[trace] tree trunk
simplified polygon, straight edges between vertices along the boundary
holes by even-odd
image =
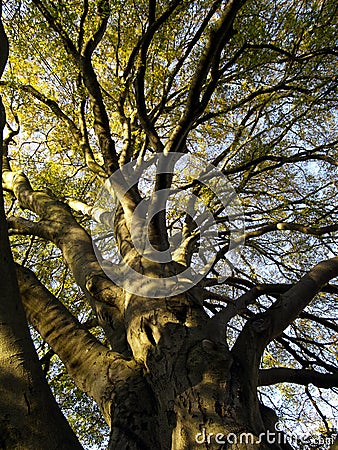
[[[111,413],[112,431],[109,450],[140,449],[151,449],[176,450],[221,448],[234,449],[288,449],[288,445],[277,445],[282,442],[281,436],[266,435],[268,429],[275,434],[274,424],[278,419],[272,412],[260,405],[257,396],[255,383],[258,376],[251,378],[250,374],[232,352],[223,345],[209,339],[205,327],[197,326],[205,320],[203,309],[186,295],[179,298],[171,298],[166,306],[166,299],[147,299],[134,296],[127,296],[126,301],[127,306],[126,317],[128,322],[128,309],[130,309],[130,317],[128,341],[133,351],[134,356],[144,368],[144,381],[148,387],[147,391],[142,384],[143,393],[125,388],[122,402],[124,406],[115,403]],[[142,423],[131,423],[130,417],[134,409],[146,404],[150,407],[149,414],[139,415]],[[139,439],[138,430],[142,430],[142,439]],[[269,438],[268,447],[265,438]],[[187,311],[184,317],[182,310]]]
[[[45,379],[36,354],[30,335],[23,307],[20,298],[16,275],[7,233],[7,225],[4,208],[2,186],[0,182],[0,277],[1,281],[0,298],[0,450],[44,450],[49,449],[70,450],[82,448],[57,405]],[[4,68],[8,52],[8,42],[0,19],[0,76]],[[3,129],[6,122],[5,112],[0,96],[0,173],[2,173],[2,159]],[[0,17],[1,19],[1,1],[0,3]]]
[[[57,405],[45,379],[31,340],[24,310],[21,302],[11,253],[7,235],[7,228],[2,198],[2,189],[0,185],[0,266],[1,278],[0,301],[0,449],[5,450],[43,450],[50,449],[69,450],[82,448]],[[1,134],[0,145],[2,145],[2,131]]]
[[[257,398],[250,404],[239,384],[240,377],[232,366],[231,359],[220,357],[216,349],[208,348],[210,343],[200,343],[189,349],[183,349],[178,361],[171,367],[163,361],[159,365],[163,368],[157,371],[153,368],[150,374],[145,374],[145,379],[151,387],[144,397],[135,393],[131,394],[125,389],[122,408],[116,404],[112,414],[112,429],[109,450],[124,450],[129,449],[142,450],[155,448],[165,450],[208,449],[214,448],[241,449],[288,449],[288,445],[277,445],[283,442],[271,424],[271,434],[267,436],[268,420],[265,424]],[[141,423],[131,425],[131,417],[135,408],[149,402],[150,397],[154,399],[153,408],[149,416],[144,415]],[[276,416],[270,411],[270,418],[276,421]],[[140,439],[138,431],[141,427],[143,438]],[[265,441],[266,437],[270,438],[268,446]],[[138,403],[132,403],[138,397]],[[167,366],[167,374],[163,369]],[[125,410],[125,415],[120,414]]]

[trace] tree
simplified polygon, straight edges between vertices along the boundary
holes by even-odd
[[[55,372],[61,365],[79,389],[94,400],[110,429],[108,449],[291,448],[278,426],[274,405],[282,395],[287,399],[306,397],[307,402],[297,418],[319,418],[323,422],[309,431],[332,437],[335,408],[333,396],[338,384],[334,301],[338,291],[334,279],[338,276],[336,186],[337,149],[336,114],[337,86],[336,3],[330,0],[253,2],[242,0],[147,2],[34,0],[20,3],[8,1],[4,3],[4,20],[11,45],[10,64],[1,84],[7,112],[7,133],[2,143],[3,159],[2,173],[8,224],[20,295],[46,378],[50,381],[57,398],[63,396]],[[17,402],[13,398],[9,421],[2,424],[2,448],[14,448],[7,435],[15,418]],[[46,449],[46,437],[36,432],[33,445],[20,442],[16,448]],[[37,406],[43,404],[50,424],[56,405],[36,395]],[[1,262],[2,280],[9,280],[5,274],[13,268],[9,260]],[[17,341],[14,333],[1,342],[1,350]],[[62,424],[55,430],[62,438],[71,432]],[[28,367],[42,373],[35,362],[27,360]],[[19,297],[10,286],[11,295],[19,305]],[[279,392],[263,387],[279,384]],[[25,317],[21,314],[19,324],[25,330]],[[76,448],[74,441],[61,448]],[[321,449],[328,443],[316,441]]]
[[[0,297],[0,318],[1,322],[0,333],[1,352],[0,361],[0,391],[1,395],[0,406],[1,417],[0,422],[0,448],[5,449],[9,448],[16,449],[26,448],[31,449],[36,448],[36,442],[39,442],[39,448],[46,447],[63,449],[70,448],[78,449],[82,448],[56,403],[44,376],[31,340],[24,310],[21,302],[15,270],[9,243],[3,201],[0,202],[0,262],[2,278],[2,287]],[[1,45],[0,66],[0,78],[3,72],[8,56],[8,42],[0,19],[0,41]],[[6,119],[3,105],[0,97],[0,147],[4,147],[2,134]],[[0,1],[0,16],[2,6]],[[2,186],[0,192],[2,199]]]

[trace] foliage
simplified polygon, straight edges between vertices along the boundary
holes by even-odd
[[[103,32],[93,51],[92,63],[97,77],[109,123],[121,164],[142,155],[146,158],[170,142],[180,120],[187,129],[181,150],[200,155],[220,169],[236,190],[245,211],[246,243],[231,277],[219,285],[214,271],[208,278],[210,293],[204,304],[210,315],[225,307],[228,298],[236,299],[256,286],[266,290],[230,321],[227,338],[231,347],[249,317],[265,311],[277,298],[284,284],[295,283],[318,262],[337,255],[337,57],[337,4],[332,0],[287,1],[279,0],[250,1],[238,12],[231,35],[219,57],[218,64],[204,75],[200,70],[208,39],[216,29],[226,2],[204,2],[181,1],[152,37],[146,49],[145,37],[154,21],[151,5],[156,3],[156,19],[167,12],[172,2],[116,1],[92,1],[42,2],[79,51],[102,26]],[[17,129],[19,133],[8,142],[11,169],[24,171],[35,189],[49,189],[57,199],[65,203],[75,199],[92,207],[103,179],[90,166],[81,138],[85,138],[95,163],[105,168],[105,155],[95,127],[95,117],[84,74],[62,38],[42,15],[39,1],[8,1],[4,3],[4,20],[11,45],[10,63],[1,85],[8,116],[7,134]],[[261,368],[281,367],[316,370],[321,373],[337,373],[337,313],[334,307],[338,286],[332,282],[330,289],[318,294],[299,317],[266,348]],[[18,262],[32,269],[48,289],[83,323],[92,318],[92,313],[64,262],[60,250],[40,237],[15,235],[11,237],[14,256]],[[338,406],[334,399],[337,386],[330,391],[317,387],[283,383],[259,389],[264,403],[276,408],[290,430],[298,430],[297,422],[317,424],[313,432],[331,433]],[[52,357],[48,377],[57,399],[87,449],[99,444],[104,426],[90,400],[84,397],[68,377],[59,359]],[[6,193],[8,214],[36,220],[36,213],[22,210],[11,193]],[[167,227],[172,230],[186,219],[175,210],[168,210]],[[89,231],[89,218],[80,211],[73,211],[78,223]],[[93,334],[106,344],[102,328],[92,328]],[[48,348],[35,336],[41,359]],[[195,86],[199,103],[191,90],[197,73],[201,82]],[[226,246],[228,231],[225,227],[221,238]],[[204,201],[209,202],[208,192],[201,190]],[[190,101],[193,111],[186,112]]]

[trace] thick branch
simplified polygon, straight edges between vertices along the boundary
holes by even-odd
[[[81,100],[80,113],[80,144],[82,148],[84,155],[86,164],[89,169],[94,173],[105,179],[107,176],[103,168],[96,161],[91,147],[89,141],[88,135],[88,131],[86,125],[86,119],[85,110],[86,100]]]
[[[86,52],[82,55],[79,54],[76,47],[60,24],[40,0],[34,0],[34,3],[38,8],[47,21],[50,26],[61,38],[66,49],[72,56],[75,63],[80,71],[89,94],[92,105],[94,118],[94,130],[99,142],[100,148],[104,159],[106,172],[110,176],[114,171],[118,169],[118,161],[114,142],[112,138],[111,133],[108,115],[104,103],[100,86],[91,61],[91,54],[102,37],[105,27],[107,19],[103,13],[101,24],[96,34],[89,42]]]
[[[173,260],[174,261],[180,264],[185,267],[189,266],[190,265],[194,247],[196,243],[196,242],[199,238],[199,233],[192,233],[192,234],[182,241],[182,242],[178,248],[174,251],[172,256]]]
[[[63,304],[56,299],[51,292],[42,285],[32,271],[17,264],[16,269],[20,292],[29,322],[34,326],[43,338],[64,362],[68,372],[80,388],[94,398],[98,398],[96,392],[99,386],[107,382],[103,380],[105,374],[99,372],[102,368],[103,359],[107,357],[119,358],[121,356],[111,352],[90,334],[66,308]]]
[[[293,383],[305,385],[312,384],[317,387],[326,388],[338,387],[338,372],[333,374],[329,373],[323,373],[312,370],[285,368],[273,368],[271,369],[259,370],[259,378],[258,385],[263,386],[281,383]]]
[[[79,57],[76,47],[66,32],[62,27],[62,26],[57,20],[50,12],[41,0],[33,0],[34,5],[35,4],[47,21],[47,22],[55,32],[59,35],[62,40],[67,51],[75,58]]]
[[[101,88],[97,79],[97,77],[89,57],[82,57],[79,66],[83,77],[84,83],[88,91],[92,106],[94,118],[94,130],[99,142],[100,147],[105,163],[105,170],[109,176],[118,169],[118,160],[115,147],[115,143],[112,138],[111,133],[108,114],[104,103]]]
[[[146,71],[148,50],[153,38],[155,34],[162,25],[173,13],[180,3],[180,0],[173,0],[168,8],[156,21],[149,23],[149,27],[138,43],[131,55],[128,64],[129,67],[132,62],[134,65],[134,61],[138,52],[140,53],[140,65],[138,69],[135,84],[135,88],[137,103],[138,114],[140,122],[149,139],[150,142],[155,151],[159,152],[163,151],[164,146],[153,124],[148,115],[147,111],[145,95],[145,75]],[[126,73],[131,69],[127,68]]]
[[[212,5],[203,21],[202,21],[200,26],[191,40],[184,53],[182,57],[178,59],[178,60],[168,80],[168,82],[160,102],[154,110],[153,115],[156,113],[156,116],[159,117],[161,113],[162,113],[168,99],[169,94],[171,90],[176,77],[182,68],[185,62],[188,58],[195,46],[198,42],[209,23],[212,17],[215,13],[221,2],[220,0],[216,0]]]
[[[338,277],[338,257],[323,261],[318,264],[306,274],[303,278],[284,294],[280,298],[263,316],[260,320],[262,326],[262,318],[265,323],[270,322],[270,324],[266,330],[266,337],[270,340],[277,336],[297,317],[319,291],[332,279]]]
[[[192,78],[189,88],[185,109],[177,125],[173,131],[165,146],[165,152],[174,152],[181,151],[185,144],[185,141],[193,123],[203,112],[207,106],[209,100],[216,87],[221,73],[219,69],[220,56],[226,44],[231,38],[233,34],[233,23],[240,9],[244,4],[246,0],[230,0],[226,5],[223,13],[217,24],[209,34],[207,43],[202,54],[196,70]],[[201,99],[201,94],[209,73],[211,78],[205,93],[205,97]]]
[[[68,205],[74,210],[90,217],[98,223],[103,225],[112,232],[114,231],[116,238],[116,240],[121,256],[125,257],[128,255],[132,258],[138,254],[135,251],[129,229],[126,223],[125,216],[123,212],[122,206],[117,207],[116,211],[113,213],[110,211],[97,207],[93,207],[75,199],[68,199]]]
[[[308,319],[316,322],[322,325],[327,328],[331,329],[337,333],[338,333],[338,325],[335,324],[326,318],[322,317],[319,317],[313,314],[304,311],[300,313],[299,317],[304,319]],[[336,288],[336,293],[338,293],[338,287],[334,286],[331,287]]]
[[[86,43],[82,52],[83,56],[87,57],[91,57],[94,51],[101,41],[103,37],[106,30],[109,18],[109,0],[100,0],[98,3],[98,15],[99,19],[97,28],[93,34]]]
[[[256,315],[248,321],[239,336],[232,350],[238,359],[257,368],[264,349],[269,342],[280,335],[287,326],[292,323],[320,290],[332,279],[338,276],[338,257],[321,262],[308,272],[300,281],[279,297],[279,299],[264,313]],[[251,342],[250,348],[247,347],[247,342]]]
[[[81,15],[79,27],[79,31],[77,43],[78,45],[78,51],[80,52],[82,48],[83,44],[85,29],[85,25],[86,19],[88,15],[89,9],[89,5],[88,0],[84,0],[83,3],[83,11]]]
[[[297,283],[286,292],[280,296],[278,300],[265,312],[261,314],[257,314],[247,321],[243,329],[239,335],[231,351],[236,362],[235,366],[239,365],[245,372],[249,366],[250,370],[242,380],[246,388],[248,393],[256,389],[258,382],[258,369],[263,352],[269,342],[280,335],[287,326],[292,323],[318,292],[327,284],[329,280],[338,276],[338,257],[321,262],[312,269]]]
[[[32,86],[14,83],[6,81],[1,81],[0,85],[13,87],[27,93],[47,106],[48,106],[55,116],[67,124],[71,132],[77,143],[79,143],[83,152],[86,165],[94,173],[104,178],[107,176],[102,167],[96,162],[86,134],[87,132],[84,125],[82,106],[81,107],[81,116],[80,118],[81,128],[79,129],[73,120],[66,114],[62,110],[56,101],[47,97]]]
[[[10,223],[22,234],[27,234],[31,231],[39,236],[51,241],[61,249],[65,261],[72,272],[76,281],[85,293],[101,324],[115,349],[122,352],[127,350],[123,319],[124,308],[121,289],[116,286],[104,273],[96,257],[90,236],[77,222],[72,215],[67,205],[55,199],[45,191],[34,191],[23,173],[4,171],[3,176],[3,181],[5,188],[13,192],[22,208],[30,210],[40,216],[40,222],[33,224],[27,221],[11,219]]]
[[[318,152],[337,147],[338,141],[334,141],[327,144],[321,145],[309,150],[306,150],[297,154],[289,156],[282,156],[269,154],[258,157],[251,160],[231,169],[227,169],[222,172],[226,175],[229,175],[237,173],[246,171],[251,168],[255,167],[262,163],[270,161],[275,162],[281,165],[305,161],[320,159],[326,160],[334,165],[337,165],[337,162],[332,158],[327,155],[315,154]]]
[[[106,395],[118,384],[126,381],[127,377],[133,376],[134,369],[132,363],[124,360],[120,354],[110,351],[87,331],[69,311],[41,284],[32,271],[17,264],[17,274],[22,300],[26,310],[28,319],[54,351],[61,359],[65,365],[69,374],[74,380],[80,389],[92,397],[100,406],[106,420],[110,425],[111,405],[111,399]]]
[[[278,222],[265,225],[255,230],[245,232],[245,239],[249,239],[255,237],[261,236],[269,232],[280,230],[298,231],[299,232],[315,236],[320,236],[324,234],[333,232],[338,230],[338,224],[330,225],[317,228],[300,224],[287,222]]]
[[[7,234],[7,228],[4,208],[2,187],[0,184],[0,263],[1,281],[0,304],[0,434],[1,448],[24,448],[28,450],[39,448],[57,448],[61,450],[82,450],[81,446],[57,405],[44,377],[31,339],[24,311],[21,302],[15,270]],[[2,2],[0,1],[0,78],[8,57],[8,43],[1,20]],[[0,175],[2,171],[3,130],[6,121],[4,108],[0,98]]]
[[[225,115],[232,111],[234,111],[246,105],[252,105],[254,99],[262,97],[262,105],[256,104],[254,108],[259,108],[263,105],[268,103],[265,98],[267,94],[278,94],[281,98],[290,96],[291,93],[295,92],[299,92],[308,93],[308,90],[304,88],[288,84],[282,82],[275,85],[267,87],[261,87],[245,96],[234,104],[229,106],[224,109],[209,112],[204,115],[195,123],[194,127],[207,122],[214,118],[220,117]],[[225,150],[214,160],[219,163],[229,151]],[[226,174],[230,174],[232,169],[223,171]],[[236,171],[237,173],[237,167],[233,170]],[[248,162],[249,166],[251,165],[251,162]],[[243,167],[245,163],[240,166]],[[214,161],[212,164],[216,164]],[[279,94],[280,92],[283,94]]]
[[[213,316],[210,320],[210,328],[214,333],[218,333],[224,339],[225,328],[230,319],[236,315],[241,314],[247,310],[247,306],[254,303],[261,295],[268,295],[277,297],[291,289],[292,285],[287,283],[274,284],[270,284],[259,284],[251,288],[237,299],[236,300],[232,300],[224,296],[205,289],[204,292],[204,299],[215,299],[227,303],[227,306]],[[328,328],[338,332],[338,327],[325,318],[318,317],[312,314],[305,312],[301,312],[299,317],[309,319],[321,324]],[[319,291],[331,294],[338,294],[338,286],[327,284]]]
[[[9,50],[9,46],[7,37],[1,20],[0,21],[0,42],[1,46],[0,55],[0,78],[1,78],[7,62]],[[0,16],[1,17],[2,8],[2,4],[0,2]]]
[[[246,311],[248,306],[253,303],[259,296],[263,294],[263,291],[258,287],[254,287],[239,297],[236,301],[228,302],[227,306],[213,316],[210,320],[208,326],[208,330],[210,338],[217,341],[223,342],[226,337],[226,326],[229,321],[233,317]],[[204,295],[207,297],[207,294]]]

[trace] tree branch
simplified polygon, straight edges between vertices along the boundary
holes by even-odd
[[[201,37],[203,33],[208,25],[212,17],[221,3],[221,0],[216,0],[212,5],[209,10],[206,16],[202,21],[200,26],[188,45],[184,54],[177,62],[168,80],[168,82],[160,102],[154,110],[152,115],[156,114],[158,118],[165,106],[168,99],[168,96],[172,87],[176,77],[182,68],[185,62],[191,53],[193,49]]]
[[[75,63],[80,71],[89,94],[92,105],[94,118],[94,130],[99,142],[100,147],[105,164],[105,169],[108,176],[118,169],[118,160],[115,147],[115,143],[112,138],[111,133],[108,115],[104,103],[100,85],[93,67],[91,59],[91,53],[99,42],[105,29],[107,17],[103,13],[101,25],[88,45],[87,51],[80,55],[75,46],[56,19],[48,10],[41,0],[33,0],[34,3],[45,18],[50,26],[61,38],[67,51],[71,54]],[[103,0],[103,4],[107,3]]]
[[[74,59],[79,60],[79,54],[74,44],[62,26],[57,20],[50,12],[41,0],[33,0],[33,2],[45,18],[47,22],[57,35],[61,38],[64,45],[67,51],[72,55]]]
[[[243,381],[247,395],[258,386],[258,370],[262,355],[268,343],[279,336],[288,325],[292,323],[320,290],[327,284],[329,280],[338,276],[338,257],[327,260],[322,261],[309,271],[302,279],[283,294],[279,298],[274,304],[263,313],[254,315],[246,323],[239,335],[231,351],[236,363],[234,367],[238,366],[242,367],[246,374],[242,381]]]
[[[237,299],[233,300],[223,295],[204,289],[203,292],[204,299],[215,299],[227,303],[227,306],[225,307],[210,318],[210,328],[216,333],[219,328],[222,339],[224,339],[225,328],[230,319],[236,315],[241,314],[246,311],[247,307],[248,306],[256,301],[261,295],[268,295],[277,297],[291,289],[292,284],[258,284],[252,287]],[[326,319],[318,317],[312,314],[305,312],[301,312],[298,317],[309,319],[317,322],[334,331],[338,332],[338,327]],[[338,294],[338,286],[326,284],[319,291],[334,294]]]
[[[114,387],[114,383],[125,381],[126,372],[130,377],[132,370],[132,365],[123,359],[119,353],[113,352],[102,344],[87,330],[81,324],[40,282],[32,271],[17,264],[16,267],[21,297],[30,323],[35,327],[42,337],[59,356],[65,365],[68,372],[80,389],[92,397],[100,406],[108,424],[110,424],[111,405],[104,396]]]
[[[72,215],[67,205],[55,199],[47,191],[34,191],[25,175],[21,172],[3,171],[3,181],[5,188],[13,192],[23,209],[28,209],[40,216],[41,220],[37,224],[20,219],[18,222],[11,218],[11,223],[15,225],[22,234],[29,234],[33,231],[43,238],[51,241],[61,249],[65,261],[73,274],[76,281],[85,293],[90,304],[96,314],[101,325],[105,330],[113,348],[121,352],[128,352],[125,330],[123,320],[124,307],[121,289],[117,286],[105,275],[96,257],[90,236],[77,222]],[[111,318],[113,318],[113,326]]]
[[[297,231],[302,233],[311,235],[316,236],[321,236],[321,235],[337,231],[338,229],[338,224],[330,225],[317,228],[300,224],[287,222],[278,222],[265,225],[260,228],[251,231],[247,231],[244,236],[245,240],[255,237],[258,237],[270,232],[278,230],[282,230]]]
[[[131,54],[125,74],[128,74],[135,61],[136,55],[140,52],[140,62],[135,81],[135,90],[137,103],[137,107],[139,119],[142,126],[147,135],[152,146],[156,152],[163,152],[164,146],[157,132],[153,123],[149,117],[147,111],[145,95],[145,77],[147,62],[148,49],[155,34],[162,25],[173,13],[180,3],[180,0],[173,0],[165,12],[154,22],[150,22],[147,30],[138,43]]]
[[[87,136],[87,131],[85,127],[83,112],[83,106],[81,103],[80,120],[80,130],[73,120],[68,115],[64,113],[56,101],[47,97],[31,85],[26,85],[5,81],[1,81],[0,85],[13,87],[29,94],[50,108],[50,109],[55,115],[58,118],[65,122],[68,126],[77,143],[79,143],[82,149],[86,165],[94,173],[106,179],[107,175],[103,168],[95,161]]]
[[[0,56],[0,79],[3,73],[7,62],[9,51],[9,45],[7,36],[4,30],[3,24],[1,20],[0,21],[0,41],[1,45]],[[0,19],[2,15],[2,2],[0,2]]]
[[[338,277],[338,256],[321,262],[308,272],[303,278],[284,294],[282,294],[279,300],[267,310],[257,322],[253,324],[259,330],[264,331],[265,336],[269,341],[280,334],[301,312],[321,289],[324,286],[332,279]],[[269,321],[270,325],[266,328],[265,327]]]
[[[0,360],[0,420],[1,448],[61,448],[67,446],[76,450],[83,449],[58,406],[43,375],[29,331],[19,292],[18,284],[13,260],[7,233],[7,228],[4,207],[2,185],[0,185],[0,262],[1,280],[0,307],[0,341],[1,345]],[[0,78],[5,66],[8,54],[8,41],[2,23],[2,1],[0,0]],[[3,129],[6,122],[5,112],[0,96],[0,174],[2,173],[3,141]]]
[[[331,322],[327,319],[323,317],[319,317],[313,314],[304,311],[300,313],[299,317],[304,319],[308,319],[318,323],[329,329],[330,329],[338,333],[338,325],[335,324]],[[332,287],[336,288],[336,293],[338,293],[338,287],[336,286]]]
[[[338,372],[333,374],[329,373],[323,373],[313,370],[300,369],[282,368],[273,368],[269,369],[264,369],[259,371],[258,386],[265,386],[280,383],[294,383],[304,385],[312,384],[317,387],[326,388],[338,387]]]
[[[98,9],[98,14],[99,20],[98,25],[96,30],[87,42],[84,47],[81,53],[84,57],[89,58],[91,57],[94,51],[101,41],[103,37],[106,30],[109,18],[110,13],[109,4],[109,0],[100,0],[97,5]]]
[[[266,346],[270,341],[279,336],[288,325],[291,324],[314,297],[330,280],[338,276],[338,256],[321,262],[309,271],[302,279],[283,294],[279,298],[265,313],[257,314],[247,321],[232,350],[233,354],[244,364],[249,364],[253,369],[252,378],[256,379],[255,366],[257,371],[260,359]],[[249,349],[247,345],[249,341],[251,344]]]
[[[80,53],[83,45],[83,43],[85,30],[84,29],[85,24],[87,16],[88,16],[89,8],[88,0],[83,0],[83,11],[81,15],[79,27],[78,41],[77,42],[78,46],[78,50]]]
[[[338,145],[338,140],[320,145],[309,150],[306,150],[295,155],[287,156],[272,155],[272,154],[263,155],[257,158],[254,158],[247,162],[239,166],[232,168],[227,169],[222,172],[226,175],[230,175],[246,171],[253,167],[255,167],[264,162],[268,162],[268,161],[285,164],[286,163],[292,163],[310,160],[313,159],[317,159],[322,156],[328,158],[328,155],[315,155],[315,153],[324,150],[324,151],[330,148],[334,148]]]
[[[240,9],[244,4],[246,0],[231,0],[227,2],[221,17],[215,26],[209,34],[207,43],[201,56],[196,70],[193,76],[190,84],[185,108],[177,125],[174,129],[165,145],[164,152],[176,152],[181,151],[185,144],[185,141],[193,123],[204,111],[212,94],[217,86],[217,82],[221,74],[219,70],[219,65],[221,53],[233,34],[233,23]],[[212,89],[207,89],[205,98],[200,98],[206,79],[210,73],[211,79],[209,86]]]
[[[275,52],[287,57],[288,60],[303,62],[308,60],[316,56],[329,55],[338,56],[338,47],[335,46],[314,51],[309,53],[305,53],[297,55],[277,46],[277,45],[269,43],[265,44],[247,44],[248,48],[256,50],[265,49],[275,51]]]
[[[95,385],[97,374],[95,368],[95,363],[98,358],[109,353],[108,349],[86,330],[82,328],[80,323],[54,295],[46,288],[42,284],[31,270],[16,263],[16,270],[21,297],[25,308],[28,320],[36,329],[42,337],[60,357],[66,366],[69,373],[83,391],[87,392],[92,396],[92,392],[95,391]],[[121,357],[117,354],[114,354],[115,357]]]

